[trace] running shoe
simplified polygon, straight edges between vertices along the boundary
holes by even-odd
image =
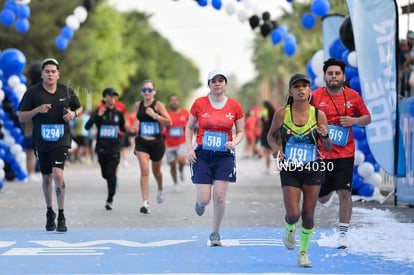
[[[164,192],[163,190],[159,190],[157,195],[156,198],[157,203],[160,204],[164,201],[165,197]]]
[[[195,204],[195,211],[198,216],[202,216],[204,214],[205,210],[205,206],[200,206],[197,201]]]
[[[54,211],[52,210],[48,210],[46,214],[47,219],[46,226],[45,226],[47,231],[52,231],[56,230],[56,222],[55,224],[56,215]]]
[[[61,232],[67,232],[68,229],[67,228],[65,218],[64,216],[59,216],[57,222],[57,227],[56,231]]]
[[[180,171],[180,180],[183,182],[185,180],[184,173],[183,171]]]
[[[294,230],[288,230],[287,227],[285,233],[283,237],[283,242],[286,248],[290,250],[293,250],[296,246],[296,238],[295,240],[296,226]]]
[[[322,203],[323,206],[328,207],[330,206],[333,200],[333,196],[332,193],[329,199],[329,200],[324,203]]]
[[[220,234],[218,232],[215,232],[211,233],[209,238],[210,240],[210,245],[213,246],[222,246],[220,239]]]
[[[300,251],[298,254],[298,263],[300,267],[312,267],[312,264],[308,257],[307,252],[305,251]]]
[[[340,233],[338,239],[338,249],[346,249],[347,247],[347,237],[345,233]]]
[[[150,209],[148,201],[144,201],[143,205],[140,209],[140,213],[147,214],[149,214],[151,212]]]
[[[112,203],[108,202],[107,202],[105,206],[105,209],[108,210],[112,210]]]

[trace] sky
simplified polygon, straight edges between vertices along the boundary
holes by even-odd
[[[174,49],[193,61],[199,68],[201,76],[200,81],[205,85],[201,88],[205,91],[208,72],[216,68],[222,69],[230,74],[235,75],[239,84],[246,83],[255,77],[256,73],[252,62],[253,52],[253,43],[255,35],[247,21],[243,21],[238,18],[238,13],[244,12],[248,15],[256,14],[261,15],[265,10],[270,13],[272,19],[277,19],[282,13],[282,8],[292,11],[291,4],[284,0],[223,0],[223,5],[220,10],[216,10],[210,5],[201,8],[194,0],[108,0],[121,11],[136,9],[153,15],[150,21],[154,28],[170,41]],[[400,37],[404,38],[407,31],[407,15],[402,15],[400,19]],[[236,11],[233,15],[229,15],[225,8],[228,3],[232,4]],[[397,0],[398,6],[406,4],[411,0]],[[414,29],[414,14],[412,14],[410,22],[411,29]],[[302,1],[311,3],[311,0]]]

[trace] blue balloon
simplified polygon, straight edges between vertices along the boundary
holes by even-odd
[[[296,44],[296,37],[294,35],[290,34],[289,34],[285,36],[285,43],[292,43]]]
[[[357,190],[361,188],[363,184],[364,184],[363,179],[358,173],[354,171],[353,175],[352,188],[352,189]]]
[[[18,18],[15,23],[15,27],[18,32],[23,33],[27,32],[29,30],[30,26],[29,20],[26,18]]]
[[[68,47],[68,40],[64,37],[60,35],[61,36],[56,37],[55,42],[56,47],[61,50],[63,51],[64,50]]]
[[[198,0],[197,2],[199,6],[204,7],[208,5],[208,1],[206,0]]]
[[[288,34],[288,30],[286,26],[284,25],[279,25],[277,29],[279,29],[281,31],[282,37],[283,38]]]
[[[61,35],[65,38],[69,40],[73,38],[74,34],[74,33],[73,29],[66,25],[62,27],[61,31]]]
[[[337,59],[341,59],[342,57],[343,52],[347,50],[340,39],[341,38],[336,38],[331,44],[329,48],[329,52],[330,56]]]
[[[4,10],[0,12],[0,21],[4,26],[8,27],[12,26],[16,17],[14,13],[9,9],[4,9]]]
[[[18,75],[22,73],[26,65],[26,59],[24,55],[20,50],[12,48],[11,48],[4,50],[0,55],[0,68],[3,72],[5,77],[7,78],[13,74]]]
[[[16,139],[18,137],[22,135],[22,132],[20,128],[18,127],[13,127],[10,132],[11,136],[15,138]]]
[[[314,14],[321,17],[327,15],[330,9],[330,4],[328,0],[315,0],[311,5],[311,9]]]
[[[19,74],[18,77],[20,78],[20,82],[24,84],[28,83],[27,82],[27,77],[23,74]]]
[[[13,121],[9,119],[5,119],[4,121],[3,119],[3,127],[9,130],[9,131],[13,129],[14,126],[14,122]]]
[[[306,68],[307,75],[312,79],[310,80],[314,80],[316,78],[316,74],[313,72],[311,60],[310,59],[307,63]]]
[[[281,42],[283,38],[282,31],[278,28],[274,29],[271,33],[270,38],[271,36],[271,40],[274,45],[276,45]]]
[[[373,155],[372,154],[372,153],[365,155],[365,160],[363,161],[369,162],[374,165],[375,164],[377,163]]]
[[[365,139],[365,129],[366,128],[355,125],[353,125],[352,127],[352,131],[355,139],[359,141]]]
[[[348,60],[348,56],[350,53],[350,51],[349,50],[345,50],[342,54],[341,60],[348,64],[349,66]]]
[[[29,6],[27,5],[18,5],[17,14],[18,17],[23,19],[24,18],[28,18],[30,15],[31,10]]]
[[[346,78],[350,80],[351,79],[355,76],[359,75],[358,74],[358,72],[357,68],[350,66],[346,66],[345,68],[345,72]]]
[[[374,170],[375,172],[379,172],[381,167],[378,163],[373,164],[374,166]]]
[[[349,81],[349,83],[350,87],[356,91],[359,91],[357,92],[361,93],[361,87],[359,77],[357,74],[356,76],[352,77]]]
[[[308,30],[313,28],[314,27],[316,23],[316,19],[314,15],[311,13],[306,13],[302,16],[302,20],[301,21],[304,28]]]
[[[296,51],[297,48],[296,43],[295,43],[291,41],[285,41],[284,46],[284,51],[287,56],[289,56],[289,57],[294,55]]]
[[[361,196],[370,197],[374,194],[374,187],[373,185],[368,183],[364,183],[358,190],[358,194]]]
[[[370,150],[368,143],[366,139],[365,139],[358,141],[358,149],[364,153],[365,155],[370,154],[371,151]]]
[[[8,0],[4,5],[4,9],[8,9],[12,11],[12,12],[16,14],[18,11],[18,4],[13,0]]]
[[[3,109],[3,108],[0,108],[0,119],[3,120],[4,120],[5,116],[6,118],[6,114]]]
[[[19,171],[16,176],[16,178],[20,181],[22,181],[26,179],[27,175],[24,171]]]
[[[212,5],[215,9],[220,10],[222,6],[222,1],[220,0],[212,0]]]
[[[0,159],[5,159],[6,153],[6,151],[2,148],[0,148]]]

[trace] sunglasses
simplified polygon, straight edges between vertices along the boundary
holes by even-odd
[[[142,92],[144,93],[147,92],[151,93],[154,89],[150,88],[142,88],[141,91]]]

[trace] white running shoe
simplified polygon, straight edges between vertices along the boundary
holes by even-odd
[[[152,211],[150,211],[149,203],[148,201],[144,201],[143,204],[144,205],[140,208],[140,212],[144,214],[148,214]]]
[[[347,242],[347,237],[345,233],[340,233],[338,239],[338,247],[336,248],[341,249],[345,249],[347,248],[348,240]]]
[[[322,203],[323,206],[328,207],[330,206],[333,200],[333,195],[332,193],[329,199],[329,200],[324,203]]]
[[[295,229],[291,231],[286,228],[285,234],[284,234],[283,238],[283,242],[286,248],[290,250],[293,250],[296,246],[296,238],[295,240],[296,226]]]
[[[298,254],[298,262],[299,266],[304,267],[312,267],[312,264],[308,257],[307,252],[305,251],[300,251]]]
[[[160,204],[164,201],[165,197],[164,192],[163,190],[159,190],[156,198],[157,203]]]

